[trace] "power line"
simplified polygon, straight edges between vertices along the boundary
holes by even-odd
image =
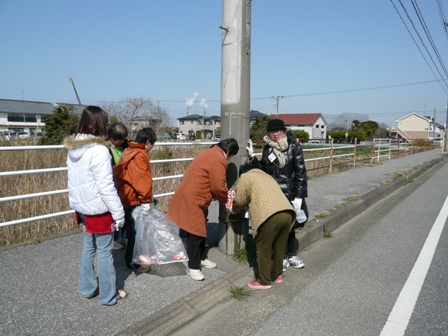
[[[430,32],[422,15],[418,5],[415,0],[411,0],[413,6],[418,18],[429,41],[434,52],[438,59],[441,66],[444,71],[445,77],[448,77],[448,73],[446,68],[441,57],[432,37]]]
[[[416,29],[414,24],[401,1],[402,0],[398,0],[400,4],[412,25],[423,46],[425,49],[439,74],[442,79],[438,81],[444,91],[448,94],[448,92],[445,88],[439,81],[444,80],[443,77],[437,67],[431,55],[427,49],[420,35]],[[415,44],[423,58],[433,74],[436,79],[437,77],[432,68],[429,64],[426,58],[421,49],[414,38],[402,16],[396,6],[393,0],[390,0],[390,1],[395,9],[401,20]]]
[[[366,91],[378,90],[382,89],[386,89],[414,85],[427,84],[436,82],[440,82],[440,80],[429,80],[427,81],[413,82],[409,83],[399,84],[387,85],[375,87],[369,87],[357,89],[350,89],[334,91],[326,91],[322,92],[308,93],[292,95],[285,95],[281,98],[300,97],[307,96],[322,95],[337,94],[357,92]],[[272,99],[272,97],[261,97],[257,98],[251,98],[251,100],[257,100]]]
[[[436,0],[438,8],[440,18],[441,18],[443,29],[444,27],[445,35],[448,41],[448,23],[446,19],[445,18],[443,7],[443,6],[440,0]]]

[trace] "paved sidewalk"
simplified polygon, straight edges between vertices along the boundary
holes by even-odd
[[[123,261],[124,250],[114,251],[119,288],[125,288],[130,294],[129,298],[113,307],[103,307],[97,298],[87,301],[80,300],[76,293],[79,263],[82,245],[82,237],[79,233],[0,252],[0,261],[2,268],[0,275],[0,335],[167,335],[217,304],[230,298],[229,286],[243,286],[252,279],[253,273],[249,267],[234,262],[230,256],[223,255],[218,249],[218,207],[215,202],[209,209],[209,243],[211,247],[208,257],[219,265],[217,269],[203,269],[206,280],[198,283],[185,274],[185,266],[181,264],[154,266],[148,274],[133,273],[126,268]],[[307,201],[310,212],[311,225],[298,233],[300,251],[322,237],[323,228],[333,230],[406,182],[408,178],[415,178],[423,171],[430,173],[430,168],[446,157],[439,149],[393,159],[369,166],[351,169],[342,173],[326,175],[309,181],[309,197]]]

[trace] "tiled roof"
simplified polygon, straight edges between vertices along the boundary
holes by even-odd
[[[266,117],[267,115],[260,112],[256,110],[251,110],[250,113],[250,118],[253,119],[262,117]]]
[[[177,119],[180,120],[184,120],[182,121],[189,120],[201,120],[205,117],[203,115],[195,114],[190,114],[192,115],[187,115],[183,117]],[[219,121],[220,117],[218,116],[207,116],[206,114],[205,119],[208,120],[212,119],[214,120],[218,119]]]
[[[44,102],[28,101],[20,100],[0,99],[0,112],[9,113],[32,114],[47,115],[51,115],[55,107],[52,103],[48,102]],[[86,105],[71,104],[61,103],[56,104],[63,105],[72,105],[74,108],[74,113],[80,115],[86,106]]]
[[[312,125],[323,115],[320,113],[301,113],[299,114],[280,114],[279,113],[278,118],[279,119],[283,120],[286,126],[293,125]],[[273,119],[277,118],[276,114],[272,114],[269,118]]]
[[[0,112],[11,113],[22,113],[27,114],[29,113],[45,115],[52,114],[54,107],[52,103],[46,102],[42,102],[28,101],[18,100],[0,99]]]

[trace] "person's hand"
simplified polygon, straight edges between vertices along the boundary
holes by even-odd
[[[247,142],[248,146],[246,148],[249,158],[253,158],[254,157],[254,153],[252,141],[250,138]]]
[[[148,215],[150,211],[150,204],[148,203],[145,203],[141,204],[142,213],[146,215]]]
[[[118,230],[124,226],[124,221],[117,221],[119,222],[115,222],[114,226],[116,231],[120,231]]]
[[[293,206],[295,210],[299,210],[301,209],[302,199],[300,198],[295,198],[292,202]]]

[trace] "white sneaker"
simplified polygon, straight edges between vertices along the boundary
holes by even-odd
[[[201,281],[205,279],[205,277],[199,269],[188,269],[187,267],[186,272],[192,279],[197,281]]]
[[[305,267],[305,265],[302,260],[298,257],[296,256],[294,256],[288,259],[289,265],[295,268],[299,268],[298,269]]]
[[[217,266],[217,264],[213,262],[208,259],[204,259],[206,260],[201,260],[201,266],[206,268],[213,269],[211,268],[216,268]]]

